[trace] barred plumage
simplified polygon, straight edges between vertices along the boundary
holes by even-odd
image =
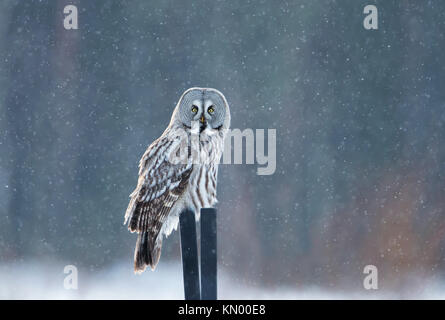
[[[162,135],[149,146],[142,157],[139,164],[139,177],[137,187],[130,196],[130,201],[125,216],[125,222],[131,232],[138,232],[134,258],[134,266],[135,272],[143,272],[148,265],[154,270],[160,257],[163,235],[167,236],[177,227],[180,213],[185,209],[189,208],[194,210],[198,220],[201,207],[213,207],[217,201],[216,195],[218,164],[222,154],[225,134],[230,125],[230,110],[225,98],[218,90],[205,88],[190,88],[182,95],[174,111],[169,125]]]

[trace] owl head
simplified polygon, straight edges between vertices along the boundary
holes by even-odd
[[[218,90],[210,88],[202,88],[194,87],[185,91],[180,98],[172,117],[172,122],[177,125],[181,125],[187,128],[191,128],[195,124],[199,124],[200,132],[206,130],[216,130],[221,131],[230,128],[230,112],[228,104],[223,94]]]

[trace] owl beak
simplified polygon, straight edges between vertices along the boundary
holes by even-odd
[[[203,114],[200,119],[200,122],[204,124],[205,122],[205,118]]]

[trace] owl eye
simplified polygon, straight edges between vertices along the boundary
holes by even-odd
[[[197,113],[198,111],[198,107],[197,106],[193,106],[191,110],[193,113]]]
[[[213,106],[210,106],[208,109],[208,113],[211,114],[215,112],[213,111],[215,111]]]

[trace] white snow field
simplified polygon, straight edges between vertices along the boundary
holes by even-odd
[[[60,263],[27,262],[23,263],[0,264],[0,299],[183,299],[182,274],[182,268],[180,263],[166,262],[159,265],[155,272],[148,270],[141,275],[133,274],[131,263],[123,263],[117,264],[110,268],[93,271],[78,269],[78,290],[64,289],[64,280],[67,275],[63,271],[66,264]],[[263,287],[235,278],[220,268],[218,288],[219,299],[238,299],[242,300],[255,299],[430,299],[445,299],[445,293],[444,286],[435,284],[423,285],[421,291],[412,290],[403,294],[397,293],[383,293],[378,290],[371,291],[365,290],[353,292],[347,291],[326,290],[321,288]]]

